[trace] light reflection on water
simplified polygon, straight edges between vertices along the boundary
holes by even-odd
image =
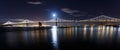
[[[39,44],[39,45],[48,43],[50,42],[55,50],[59,50],[57,49],[61,46],[57,45],[60,44],[62,40],[62,42],[66,41],[69,42],[73,41],[72,42],[81,40],[83,41],[87,41],[85,40],[98,43],[118,43],[119,45],[120,39],[120,27],[109,26],[105,26],[101,25],[97,26],[91,25],[92,26],[87,25],[83,25],[85,26],[73,27],[58,28],[55,26],[51,27],[53,28],[47,29],[32,30],[30,31],[31,30],[27,31],[17,31],[9,32],[5,32],[6,38],[6,43],[10,46],[18,46],[22,44],[27,46],[32,45]]]
[[[53,26],[51,30],[52,32],[52,42],[55,50],[59,49],[58,48],[58,43],[57,30],[57,26]]]
[[[84,33],[83,34],[85,40],[86,38],[87,31],[86,33],[86,31],[87,27],[86,29],[87,25],[85,25],[83,29],[84,29]]]

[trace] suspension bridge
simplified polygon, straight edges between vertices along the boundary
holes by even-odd
[[[6,21],[8,22],[1,24],[7,27],[32,27],[45,26],[51,26],[56,25],[57,22],[57,26],[74,26],[87,25],[120,25],[120,19],[107,16],[103,15],[99,15],[101,16],[98,16],[94,18],[87,19],[83,20],[68,20],[57,18],[57,21],[56,19],[52,19],[47,21],[34,21],[26,19],[16,19],[20,22],[18,22]]]

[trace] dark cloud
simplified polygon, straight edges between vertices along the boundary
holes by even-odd
[[[71,8],[62,8],[61,11],[62,11],[69,14],[70,15],[77,17],[80,16],[84,16],[88,13],[82,11],[70,9]]]
[[[86,16],[82,14],[71,14],[76,17],[81,16]]]
[[[67,8],[62,8],[61,10],[66,13],[72,14],[73,13],[78,13],[79,11],[78,10],[74,10]]]
[[[31,1],[26,2],[29,4],[37,5],[44,4],[42,2],[38,1],[35,2]]]

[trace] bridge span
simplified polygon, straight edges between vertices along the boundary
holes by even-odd
[[[34,21],[26,19],[24,21],[24,19],[19,22],[17,22],[7,21],[6,23],[2,24],[3,26],[10,27],[32,27],[45,26],[51,26],[56,25],[57,22],[57,26],[74,26],[87,25],[120,25],[120,19],[106,16],[104,15],[99,16],[94,18],[82,20],[68,20],[57,18],[57,21],[56,19],[52,19],[47,21]]]

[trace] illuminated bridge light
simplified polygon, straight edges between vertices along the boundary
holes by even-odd
[[[12,24],[16,24],[14,22],[8,21],[7,22],[2,25]]]

